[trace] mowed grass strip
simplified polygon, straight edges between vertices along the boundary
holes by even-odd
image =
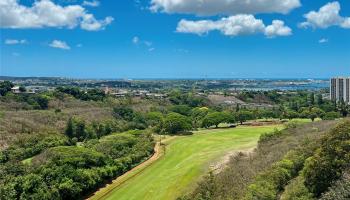
[[[115,188],[110,187],[112,191],[102,197],[99,195],[94,196],[90,199],[104,199],[127,200],[168,200],[175,199],[182,194],[192,189],[201,176],[208,172],[210,163],[217,161],[229,152],[249,149],[256,146],[259,136],[263,133],[270,132],[277,128],[281,128],[281,126],[268,126],[246,127],[240,126],[233,129],[220,129],[197,131],[193,136],[180,136],[167,142],[165,154],[156,161],[146,168],[140,173],[132,177]]]

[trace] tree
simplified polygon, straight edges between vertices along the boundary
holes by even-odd
[[[37,103],[38,104],[40,109],[47,109],[48,107],[49,102],[49,98],[47,96],[43,95],[37,95],[39,96],[35,96],[34,98]]]
[[[337,112],[328,112],[324,115],[323,119],[326,120],[332,120],[337,119],[341,117],[339,113]]]
[[[339,179],[343,170],[349,167],[350,159],[350,147],[349,143],[350,139],[350,121],[346,121],[341,123],[334,128],[329,132],[322,138],[321,145],[314,155],[306,160],[304,168],[302,174],[305,178],[305,186],[317,197],[318,197],[327,190],[335,180]]]
[[[252,113],[253,112],[243,110],[239,111],[236,115],[237,122],[238,120],[242,126],[243,122],[245,122],[245,121],[253,119],[254,117]]]
[[[81,120],[76,120],[75,129],[75,135],[79,140],[80,141],[84,140],[86,136],[86,130],[85,121]]]
[[[317,103],[318,105],[322,105],[324,102],[322,95],[323,94],[319,94],[315,97],[317,98]]]
[[[24,92],[26,92],[26,88],[24,86],[20,86],[19,89],[19,91],[23,93]]]
[[[85,139],[89,136],[88,133],[88,131],[86,127],[85,121],[83,120],[71,117],[68,121],[66,127],[65,131],[65,135],[72,139],[73,138],[77,138],[79,142]]]
[[[213,113],[209,113],[203,120],[202,125],[202,127],[210,128],[208,127],[215,125],[216,128],[218,128],[218,125],[221,123],[226,123],[224,122],[230,123],[235,121],[234,118],[234,116],[229,113],[225,112],[211,112]]]
[[[132,121],[135,115],[133,109],[130,107],[122,105],[118,106],[113,109],[113,113],[116,118],[121,118],[127,121]]]
[[[170,110],[172,112],[179,113],[179,114],[188,116],[190,113],[191,109],[192,108],[186,105],[175,105],[171,107]]]
[[[208,113],[209,111],[210,110],[206,107],[197,107],[191,110],[191,115],[192,123],[194,128],[198,128],[201,124],[200,124],[201,122]]]
[[[341,114],[343,117],[347,117],[349,110],[349,105],[345,103],[343,99],[338,103],[338,109]]]
[[[154,131],[159,134],[162,131],[163,127],[164,120],[163,118],[163,114],[159,112],[149,112],[146,116],[147,125],[153,128],[153,132]]]
[[[315,113],[316,117],[319,118],[323,118],[326,113],[321,109],[317,107],[313,107],[311,110],[312,113]]]
[[[0,82],[0,96],[4,96],[9,92],[10,92],[12,87],[14,87],[14,84],[12,82],[8,81],[2,81],[4,82]]]
[[[289,110],[285,112],[285,117],[289,119],[299,118],[300,114],[299,116],[299,113],[293,110]]]
[[[235,111],[238,112],[240,111],[240,104],[238,102],[236,105]]]
[[[65,135],[69,137],[69,138],[73,138],[74,136],[74,124],[73,119],[74,118],[70,117],[67,123],[66,129],[65,131]]]
[[[308,114],[308,118],[310,118],[313,122],[317,117],[317,113],[313,111],[310,111]]]
[[[309,103],[310,105],[314,105],[315,103],[315,94],[313,93],[312,92],[309,96]]]
[[[172,134],[176,134],[182,132],[191,130],[192,127],[191,124],[190,120],[185,116],[177,113],[170,113],[165,117],[164,124],[164,131],[167,133]]]

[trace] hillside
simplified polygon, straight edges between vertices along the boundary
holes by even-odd
[[[350,196],[350,188],[347,182],[349,173],[350,127],[350,121],[341,122],[331,121],[320,121],[304,125],[290,126],[285,130],[271,134],[264,135],[260,138],[258,148],[252,153],[246,154],[242,153],[232,158],[226,169],[217,174],[211,173],[199,183],[195,191],[181,198],[182,199],[262,199],[271,200],[276,199],[291,200],[298,199],[309,200],[321,198],[322,199],[348,199]]]

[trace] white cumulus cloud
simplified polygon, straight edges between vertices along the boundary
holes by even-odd
[[[317,11],[312,11],[304,15],[306,19],[306,21],[300,24],[300,27],[306,28],[308,27],[325,29],[331,26],[339,26],[343,28],[350,28],[350,17],[341,17],[339,13],[341,9],[339,2],[335,1],[336,2],[332,2],[328,3],[322,7]]]
[[[66,42],[58,40],[53,40],[49,45],[50,47],[57,48],[65,50],[69,50],[71,49],[70,47]]]
[[[177,28],[177,32],[184,33],[191,33],[201,35],[209,33],[211,31],[219,31],[223,34],[227,36],[232,36],[249,35],[261,33],[265,34],[267,37],[284,36],[292,35],[292,31],[289,27],[285,26],[283,21],[278,20],[274,20],[272,24],[266,27],[264,23],[261,19],[257,19],[252,15],[239,14],[241,15],[230,16],[226,18],[222,18],[216,21],[210,20],[205,20],[191,21],[182,19],[178,24]]]
[[[182,13],[186,14],[207,15],[226,15],[245,14],[268,13],[281,13],[285,14],[296,8],[301,6],[300,0],[152,0],[150,9],[155,12],[159,11],[169,13]]]
[[[271,25],[267,26],[265,29],[265,34],[267,37],[284,36],[288,36],[292,34],[292,31],[290,27],[287,26],[286,27],[284,22],[280,20],[273,20]]]
[[[67,28],[71,29],[77,27],[79,24],[82,29],[90,31],[95,31],[103,29],[114,20],[112,17],[107,17],[102,20],[95,19],[94,15],[88,13],[85,8],[79,5],[75,5],[61,6],[55,3],[50,0],[39,0],[34,2],[31,7],[20,4],[18,0],[0,0],[0,28],[37,28],[52,27]]]
[[[10,45],[23,44],[27,44],[27,41],[24,39],[19,40],[15,39],[6,39],[5,42],[5,44]]]

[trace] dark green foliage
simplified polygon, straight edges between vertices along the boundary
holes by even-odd
[[[33,94],[21,93],[19,94],[13,95],[8,95],[4,97],[1,98],[3,98],[10,101],[14,101],[22,103],[26,103],[30,109],[43,110],[44,110],[48,109],[49,101],[50,101],[50,97],[44,93],[40,94]]]
[[[328,112],[324,115],[323,119],[326,120],[332,120],[337,119],[341,117],[339,113],[337,112]]]
[[[14,84],[12,82],[8,81],[2,81],[4,82],[0,82],[0,96],[4,96],[9,92],[10,92],[12,87],[14,87]]]
[[[78,141],[82,141],[88,139],[92,139],[99,138],[103,136],[108,135],[119,130],[119,129],[116,124],[112,121],[92,122],[91,124],[87,124],[84,120],[74,117],[72,117],[68,120],[65,131],[65,135],[71,139],[75,138]]]
[[[184,93],[178,90],[172,90],[169,95],[169,99],[171,102],[172,103],[176,105],[187,105],[191,107],[197,107],[204,106],[208,105],[208,101],[206,98],[198,96],[196,96],[191,93]]]
[[[276,163],[269,169],[263,173],[257,176],[256,180],[249,186],[248,192],[246,198],[247,199],[272,200],[277,198],[277,194],[282,191],[284,187],[292,178],[296,176],[298,171],[302,168],[304,162],[308,155],[303,154],[303,149],[297,151],[293,151],[286,155],[284,159]]]
[[[283,132],[283,131],[276,129],[273,132],[269,133],[265,133],[261,135],[260,136],[258,143],[262,143],[272,139],[273,138],[281,137],[279,136],[284,133]]]
[[[339,108],[337,108],[340,113],[343,117],[346,117],[348,115],[350,108],[350,106],[346,103],[345,103],[343,99],[337,104],[337,107]]]
[[[331,188],[325,193],[324,193],[320,199],[321,200],[346,200],[350,199],[350,171],[349,169],[345,170],[345,171],[340,179],[332,184]]]
[[[74,136],[75,127],[74,126],[73,118],[69,118],[69,119],[66,126],[65,135],[69,137],[69,138],[73,138]]]
[[[190,115],[191,109],[192,108],[186,105],[175,105],[169,108],[171,109],[168,109],[172,112],[179,113],[179,114],[187,116]]]
[[[101,138],[100,140],[90,140],[82,146],[62,146],[50,148],[33,158],[31,164],[27,165],[23,165],[9,162],[0,167],[1,176],[0,183],[0,199],[61,199],[67,200],[83,198],[88,193],[93,191],[106,180],[113,178],[122,174],[148,157],[153,153],[154,142],[151,134],[138,131],[136,132],[131,132],[116,134]]]
[[[127,121],[132,121],[135,116],[135,114],[132,108],[124,105],[119,105],[121,106],[118,106],[114,108],[113,109],[113,113],[116,118],[120,118]]]
[[[28,135],[23,135],[22,137],[18,137],[10,147],[0,153],[0,163],[3,162],[14,160],[22,160],[33,156],[48,148],[66,144],[68,142],[67,138],[62,135],[56,134],[44,135],[46,134],[39,134],[34,136]]]
[[[56,93],[63,93],[71,95],[76,98],[85,101],[100,101],[104,100],[106,96],[104,92],[102,90],[98,89],[92,89],[85,91],[84,91],[77,87],[59,87],[57,88],[56,89]],[[58,96],[59,94],[55,95]]]
[[[244,122],[248,120],[254,119],[254,116],[252,112],[244,110],[240,110],[236,115],[236,120],[240,122],[242,125],[243,123]]]
[[[283,200],[314,200],[313,195],[313,194],[308,191],[304,184],[304,178],[303,176],[299,176],[297,177],[289,182],[289,183],[285,188],[282,194],[280,199]]]
[[[202,122],[202,127],[208,128],[212,126],[214,126],[217,128],[220,123],[233,123],[235,122],[235,118],[233,114],[226,112],[213,112],[208,114],[204,117],[204,118]]]
[[[333,181],[337,180],[341,176],[342,170],[349,165],[350,161],[350,121],[346,121],[338,126],[330,132],[322,139],[321,146],[317,151],[316,154],[307,160],[306,165],[303,171],[303,174],[305,178],[305,184],[310,191],[315,194],[318,198],[322,193],[326,191]]]
[[[24,86],[20,86],[19,89],[20,92],[26,92],[26,88]]]
[[[82,141],[87,138],[94,138],[94,136],[90,137],[89,136],[88,132],[86,129],[86,122],[83,120],[76,118],[70,118],[67,123],[66,129],[65,132],[66,136],[72,139],[73,138],[77,138],[78,141]],[[96,138],[96,135],[95,136]]]
[[[193,128],[198,128],[202,126],[202,121],[210,111],[211,110],[206,107],[196,107],[191,110],[191,114],[190,114],[192,122]]]
[[[50,98],[44,95],[35,95],[30,98],[29,99],[28,103],[34,106],[34,109],[43,109],[43,110],[48,108],[49,99]]]
[[[148,112],[146,116],[146,122],[149,127],[156,133],[161,133],[163,129],[163,125],[164,121],[163,114],[159,112]]]
[[[165,117],[164,122],[164,130],[166,133],[173,134],[182,133],[188,131],[192,129],[191,122],[188,117],[185,116],[177,113],[170,113]]]

